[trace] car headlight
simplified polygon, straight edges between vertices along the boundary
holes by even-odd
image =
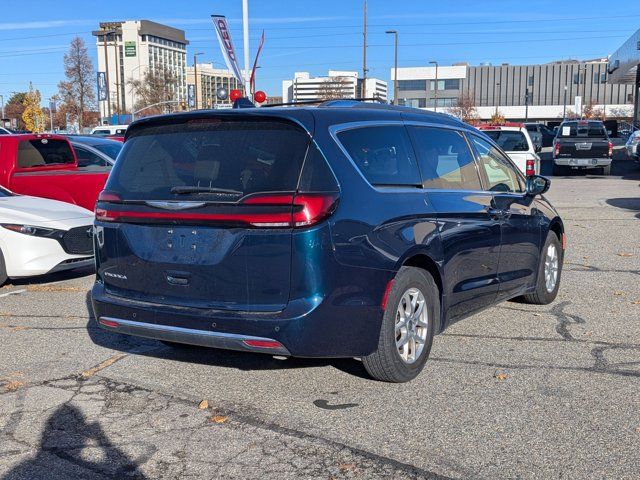
[[[0,224],[0,226],[6,229],[19,233],[32,236],[51,238],[57,238],[61,234],[65,233],[55,229],[40,227],[28,225],[12,224]]]

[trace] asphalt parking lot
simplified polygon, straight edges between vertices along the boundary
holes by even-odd
[[[508,302],[458,323],[436,338],[426,370],[410,384],[394,385],[371,381],[357,360],[300,360],[195,348],[173,349],[157,342],[119,336],[97,329],[86,296],[93,279],[88,271],[17,282],[0,289],[0,479],[77,478],[499,478],[639,478],[640,461],[640,168],[619,158],[614,164],[612,177],[583,174],[554,179],[549,195],[564,218],[568,236],[568,249],[559,297],[553,304],[541,307]],[[547,159],[542,173],[550,173]]]

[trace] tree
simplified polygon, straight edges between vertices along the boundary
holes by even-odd
[[[64,56],[64,63],[66,80],[59,83],[58,87],[66,112],[70,114],[78,123],[80,130],[82,130],[84,123],[84,115],[86,111],[94,106],[95,100],[94,80],[95,82],[93,66],[84,42],[80,37],[75,37],[71,42],[69,50]]]
[[[473,123],[478,120],[478,115],[475,102],[475,98],[468,94],[463,93],[458,97],[456,105],[449,108],[448,113],[467,123]]]
[[[349,79],[344,77],[329,77],[321,84],[318,90],[318,95],[319,99],[324,100],[340,99],[345,98],[345,90],[350,88],[350,84]]]
[[[604,112],[602,108],[596,108],[595,103],[592,98],[583,106],[583,115],[585,119],[597,119],[604,120]]]
[[[495,111],[492,115],[490,119],[491,124],[501,125],[507,122],[503,114],[498,110],[499,111]]]
[[[169,111],[174,104],[166,103],[155,105],[164,102],[178,101],[178,79],[175,73],[166,67],[147,71],[141,80],[130,79],[127,83],[132,89],[137,100],[133,110],[139,110],[145,108],[144,112],[137,116],[141,116],[157,114]]]
[[[11,120],[12,125],[14,125],[16,129],[21,130],[25,130],[25,125],[22,119],[22,115],[24,111],[24,100],[28,92],[15,92],[9,99],[5,105],[5,116]]]
[[[41,95],[38,89],[34,90],[31,82],[30,81],[29,90],[25,95],[23,103],[24,109],[22,116],[26,129],[32,132],[40,132],[44,130],[45,121],[46,119],[40,105],[41,101]]]

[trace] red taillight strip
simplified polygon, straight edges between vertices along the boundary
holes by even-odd
[[[282,344],[276,341],[266,340],[244,340],[243,343],[248,346],[256,348],[275,349],[283,348]]]
[[[533,159],[527,159],[526,162],[526,170],[525,172],[526,176],[530,176],[535,175],[535,160]]]
[[[123,211],[107,210],[99,207],[96,211],[96,220],[100,221],[111,222],[133,220],[146,220],[187,221],[191,220],[198,221],[212,222],[217,221],[246,223],[256,226],[289,226],[291,221],[291,213],[287,212],[281,213],[228,214],[216,213],[169,212],[153,212]]]
[[[113,328],[117,328],[119,327],[119,323],[115,321],[114,321],[101,318],[99,319],[99,323],[105,326]]]

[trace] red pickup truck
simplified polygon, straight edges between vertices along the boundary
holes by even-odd
[[[76,155],[70,143],[65,137],[47,134],[0,135],[0,184],[16,193],[59,200],[93,210],[99,193],[103,188],[111,167],[105,167],[99,170],[84,170],[78,167]]]

